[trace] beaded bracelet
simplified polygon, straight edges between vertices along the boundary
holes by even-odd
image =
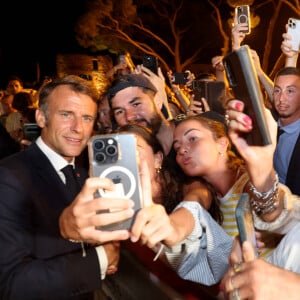
[[[272,212],[276,210],[278,202],[279,194],[278,184],[279,184],[278,176],[276,173],[276,176],[273,187],[268,191],[262,193],[258,191],[257,190],[253,185],[254,184],[250,183],[250,193],[252,197],[251,198],[250,203],[252,207],[252,208],[258,216],[267,214]]]

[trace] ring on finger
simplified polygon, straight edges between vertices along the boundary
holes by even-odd
[[[238,273],[241,272],[242,268],[242,262],[237,262],[239,263],[234,263],[233,266],[234,273]]]
[[[228,114],[225,114],[224,117],[226,125],[228,126],[228,125],[230,121],[230,119]]]
[[[241,298],[239,294],[239,289],[234,289],[232,296],[233,296],[233,300],[241,300]]]

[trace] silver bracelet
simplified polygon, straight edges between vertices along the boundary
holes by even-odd
[[[278,185],[279,181],[277,173],[275,175],[275,179],[273,187],[268,191],[262,193],[257,190],[251,182],[250,183],[250,191],[255,197],[256,198],[260,200],[265,200],[269,198],[270,198],[270,196],[274,194],[274,192],[278,189]]]
[[[257,190],[253,185],[254,184],[250,183],[250,193],[252,197],[251,198],[250,203],[252,208],[258,216],[267,214],[272,212],[276,210],[278,204],[279,192],[278,185],[279,183],[278,176],[276,173],[276,176],[273,187],[268,191],[262,193],[258,191]]]

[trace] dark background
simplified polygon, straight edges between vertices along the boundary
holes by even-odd
[[[55,58],[57,53],[71,52],[78,52],[83,50],[77,44],[73,29],[78,17],[82,12],[84,7],[84,0],[74,0],[76,1],[62,0],[37,1],[27,0],[17,0],[13,1],[1,1],[0,8],[1,13],[0,24],[0,84],[1,88],[5,87],[5,81],[8,75],[16,74],[29,83],[35,81],[36,77],[36,65],[39,64],[41,73],[41,77],[49,75],[55,74]]]
[[[86,0],[51,0],[47,1],[27,0],[1,0],[0,5],[1,15],[0,20],[0,88],[5,88],[7,77],[12,74],[17,75],[22,78],[28,87],[34,83],[37,77],[37,64],[40,71],[40,78],[56,74],[55,56],[60,53],[89,53],[87,49],[80,48],[75,38],[74,27],[79,16],[84,13]],[[192,10],[193,14],[186,16],[186,20],[192,23],[197,21],[197,24],[190,24],[195,29],[195,33],[188,37],[190,41],[195,41],[192,46],[188,45],[182,45],[190,51],[201,45],[204,49],[201,53],[199,63],[210,63],[210,59],[215,55],[220,55],[221,44],[213,42],[222,40],[219,32],[215,30],[210,18],[210,11],[206,11],[208,4],[202,0],[186,0],[185,5],[197,4],[197,8],[201,7],[201,15]],[[265,5],[263,9],[257,10],[260,17],[260,26],[254,29],[245,41],[252,48],[256,50],[261,58],[265,47],[266,33],[273,9]],[[272,44],[275,50],[268,59],[272,66],[281,53],[280,46],[282,34],[285,30],[284,26],[290,14],[285,8],[281,11],[272,40]],[[233,9],[228,7],[225,1],[221,1],[226,4],[219,7],[222,17],[226,19],[231,15],[228,10]]]

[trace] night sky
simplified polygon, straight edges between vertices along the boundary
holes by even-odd
[[[67,53],[76,52],[79,47],[75,39],[73,29],[79,15],[83,12],[84,6],[84,0],[52,0],[48,1],[17,0],[13,1],[1,1],[0,8],[1,13],[0,26],[0,84],[2,89],[8,75],[15,74],[21,77],[24,81],[29,83],[35,81],[36,77],[36,65],[39,64],[41,73],[41,77],[55,73],[55,58],[57,53]]]
[[[80,53],[89,51],[80,47],[75,39],[74,27],[80,15],[84,13],[86,0],[50,0],[46,1],[42,0],[0,0],[0,7],[1,16],[0,21],[0,88],[4,88],[7,76],[12,74],[20,76],[28,84],[35,82],[37,75],[37,64],[40,67],[41,79],[45,76],[56,74],[55,65],[55,61],[57,53]],[[267,16],[271,10],[267,5],[263,10],[258,12],[261,18],[259,28],[253,30],[251,34],[246,40],[249,45],[255,49],[262,58],[261,51],[265,46],[265,38],[258,39],[259,34],[259,30],[267,30],[269,19]],[[275,33],[271,43],[275,45],[276,54],[272,53],[269,57],[270,61],[270,65],[273,65],[280,53],[281,34],[285,29],[285,23],[292,13],[282,9],[281,16],[276,23]],[[208,39],[214,39],[219,37],[216,34],[210,34]],[[209,32],[209,28],[212,27],[205,24],[205,31]],[[203,41],[199,41],[199,45],[203,45]],[[202,4],[202,0],[193,0],[201,2]],[[217,55],[210,53],[209,51],[209,55]]]

